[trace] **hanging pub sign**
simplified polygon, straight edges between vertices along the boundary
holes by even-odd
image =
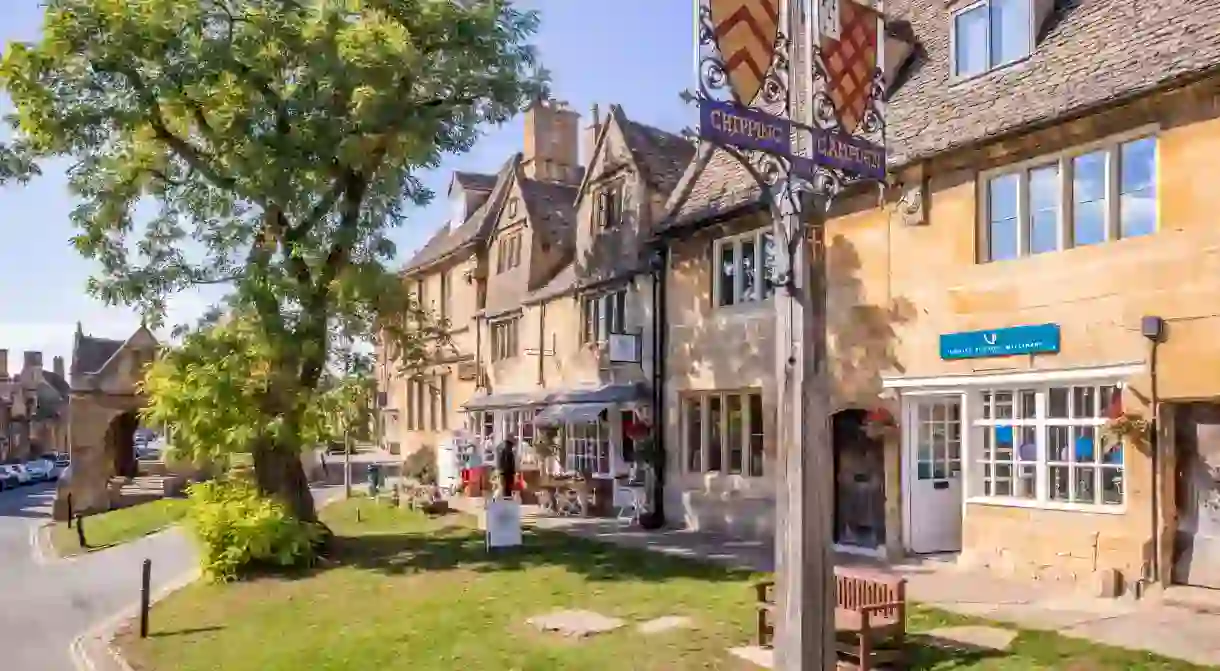
[[[820,168],[840,170],[848,176],[880,181],[885,179],[883,50],[884,24],[880,3],[863,0],[699,0],[700,33],[700,137],[714,144],[767,153],[787,160],[794,175],[809,178]],[[787,73],[789,40],[784,31],[783,12],[788,2],[808,2],[815,17],[808,24],[811,36],[813,126],[793,119],[787,100],[787,88],[799,73]],[[809,153],[794,151],[794,132],[808,138]]]

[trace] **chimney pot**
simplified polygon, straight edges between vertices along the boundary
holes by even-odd
[[[23,366],[31,368],[41,368],[43,363],[42,352],[40,351],[25,351],[23,354]]]
[[[8,367],[9,351],[6,349],[0,349],[0,378],[7,378],[9,372]]]
[[[53,359],[53,372],[60,377],[64,377],[65,372],[64,365],[64,356],[55,356]]]

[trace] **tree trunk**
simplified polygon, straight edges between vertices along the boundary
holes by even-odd
[[[317,521],[317,513],[298,450],[282,445],[267,444],[257,446],[254,450],[253,458],[256,482],[261,493],[278,501],[285,505],[293,516],[302,521],[313,522]]]

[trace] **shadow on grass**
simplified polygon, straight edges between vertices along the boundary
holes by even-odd
[[[959,668],[972,668],[985,660],[1007,656],[1007,653],[985,648],[972,646],[927,635],[915,634],[908,634],[904,654],[908,668],[912,670],[925,669],[935,669],[939,671],[947,671]]]
[[[186,636],[201,633],[220,631],[226,628],[222,626],[202,626],[164,632],[149,632],[149,638],[167,638],[179,636]]]
[[[748,571],[661,555],[642,549],[620,547],[552,531],[532,529],[524,531],[522,547],[487,550],[483,534],[457,522],[438,529],[418,532],[398,532],[354,536],[336,535],[328,555],[332,563],[376,571],[389,575],[457,569],[479,572],[518,571],[559,566],[593,581],[633,581],[660,582],[677,578],[685,578],[709,581],[744,581],[757,574]]]

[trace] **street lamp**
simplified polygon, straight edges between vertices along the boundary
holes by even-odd
[[[784,671],[835,668],[832,527],[833,460],[829,426],[830,392],[827,345],[824,221],[828,205],[848,182],[885,180],[884,121],[884,28],[880,0],[786,0],[775,13],[770,3],[753,0],[696,0],[699,91],[687,98],[699,102],[701,147],[693,170],[703,171],[716,150],[729,154],[753,178],[773,216],[773,235],[779,249],[775,263],[779,456],[777,479],[775,668]],[[689,194],[697,177],[688,179],[674,211]],[[863,71],[867,81],[855,79]]]

